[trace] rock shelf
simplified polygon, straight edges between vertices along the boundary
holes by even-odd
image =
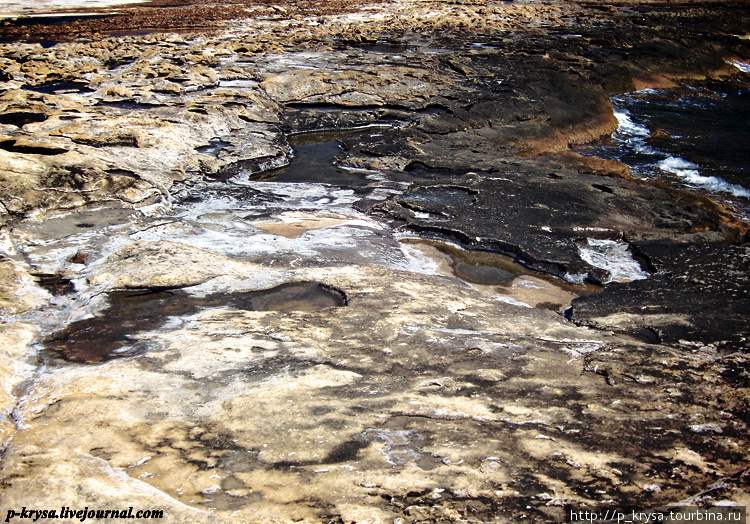
[[[563,522],[566,506],[749,505],[748,223],[731,208],[709,198],[631,176],[626,164],[576,154],[578,145],[606,139],[617,126],[609,96],[646,87],[667,87],[687,78],[747,88],[749,77],[731,63],[750,60],[747,2],[447,2],[173,2],[159,1],[0,21],[0,496],[3,508],[61,508],[163,509],[165,522]]]

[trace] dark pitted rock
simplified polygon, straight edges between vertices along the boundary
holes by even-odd
[[[612,283],[600,294],[578,298],[573,301],[570,317],[574,322],[633,335],[655,342],[697,344],[714,344],[725,350],[750,351],[750,248],[719,243],[683,243],[663,242],[636,242],[637,252],[652,264],[656,271],[649,279],[626,283]]]
[[[500,252],[514,257],[525,266],[565,278],[584,278],[600,283],[608,274],[582,260],[580,248],[588,237],[632,240],[684,238],[737,239],[747,228],[718,205],[704,199],[660,185],[620,178],[611,178],[574,172],[558,164],[529,160],[486,173],[452,176],[436,171],[437,182],[416,182],[403,194],[373,207],[373,211],[393,218],[406,230],[455,242],[467,248]],[[419,175],[428,177],[430,169],[421,169]]]

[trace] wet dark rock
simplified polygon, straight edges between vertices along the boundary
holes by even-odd
[[[512,168],[508,166],[485,175],[441,176],[442,184],[418,182],[403,194],[387,202],[373,206],[373,211],[395,219],[405,229],[425,235],[453,241],[466,248],[495,251],[514,257],[526,267],[558,276],[581,275],[596,283],[606,278],[606,272],[591,266],[581,258],[579,244],[587,237],[636,240],[641,239],[688,237],[699,235],[734,239],[738,233],[728,213],[701,199],[666,187],[631,180],[576,173],[564,168],[550,174],[550,167],[527,161]]]
[[[646,141],[647,144],[657,147],[663,147],[663,143],[673,140],[673,138],[668,131],[660,128],[659,129],[655,129],[651,132],[649,137]]]
[[[658,271],[648,279],[626,283],[612,283],[600,294],[578,298],[573,301],[570,317],[576,323],[622,332],[653,342],[703,344],[714,344],[725,350],[750,351],[750,249],[746,246],[737,246],[721,243],[644,242],[634,244],[641,256],[648,258]]]
[[[532,152],[566,150],[570,144],[584,143],[609,134],[616,128],[609,100],[604,90],[594,82],[582,83],[579,76],[560,71],[556,62],[520,53],[507,54],[497,49],[481,52],[457,51],[442,63],[438,60],[434,67],[447,69],[446,73],[455,81],[455,86],[442,93],[442,98],[428,101],[425,107],[432,109],[408,115],[414,124],[406,128],[390,130],[381,140],[361,143],[352,147],[350,155],[365,165],[368,157],[405,157],[437,168],[464,169],[469,165],[481,170],[495,167],[497,157]],[[471,67],[471,75],[462,74],[455,78],[455,65],[459,60]],[[463,43],[451,42],[451,47],[461,48]]]
[[[154,103],[147,103],[135,101],[125,100],[120,101],[100,101],[97,105],[119,109],[128,110],[147,110],[162,107],[164,107],[164,104]]]

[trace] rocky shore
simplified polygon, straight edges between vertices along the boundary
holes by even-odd
[[[165,522],[563,522],[566,506],[749,505],[750,258],[748,224],[727,201],[632,176],[627,165],[577,153],[578,146],[606,139],[618,127],[609,96],[646,87],[668,88],[683,80],[747,89],[749,74],[732,64],[750,62],[750,4],[710,1],[532,2],[153,2],[70,12],[64,17],[0,19],[0,508],[163,509]]]

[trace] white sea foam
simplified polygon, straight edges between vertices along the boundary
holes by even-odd
[[[614,136],[615,141],[621,142],[627,147],[640,154],[651,156],[658,155],[659,152],[647,144],[646,140],[650,137],[650,132],[647,127],[633,120],[629,111],[625,109],[615,109],[614,114],[618,121],[618,128]]]
[[[656,157],[653,164],[649,161],[647,171],[656,168],[679,177],[687,184],[692,187],[706,189],[711,191],[729,193],[737,197],[750,197],[750,190],[738,185],[730,183],[716,176],[705,176],[700,174],[700,166],[656,149],[647,143],[650,133],[649,129],[644,125],[635,121],[630,111],[619,106],[623,101],[615,97],[612,102],[615,108],[614,113],[618,121],[618,129],[613,136],[614,141],[635,153],[649,157]],[[746,72],[750,72],[750,64],[734,60],[731,64]],[[642,171],[643,167],[633,166],[636,173]],[[640,92],[640,94],[648,94],[649,89]]]
[[[618,130],[617,132],[623,135],[631,136],[650,137],[650,132],[646,127],[633,121],[629,111],[622,109],[618,110],[615,110],[614,114],[618,122]]]
[[[570,273],[566,273],[563,278],[568,282],[576,284],[582,284],[586,281],[587,274],[583,273],[578,273],[574,274]]]
[[[750,73],[750,63],[743,62],[738,60],[734,61],[729,62],[729,63],[741,71],[745,73]]]
[[[733,194],[734,196],[750,198],[750,190],[738,185],[730,183],[718,177],[712,176],[704,176],[700,174],[699,166],[695,164],[678,157],[669,156],[658,164],[659,168],[664,171],[678,176],[691,186],[704,188],[716,192],[724,192]]]
[[[613,282],[628,282],[648,278],[649,274],[643,270],[633,258],[627,244],[610,240],[601,240],[588,238],[586,246],[579,246],[579,253],[582,259],[593,266],[607,271],[611,274],[605,283]]]
[[[699,174],[698,165],[677,157],[670,156],[659,163],[658,167],[664,171],[680,176],[697,175]]]

